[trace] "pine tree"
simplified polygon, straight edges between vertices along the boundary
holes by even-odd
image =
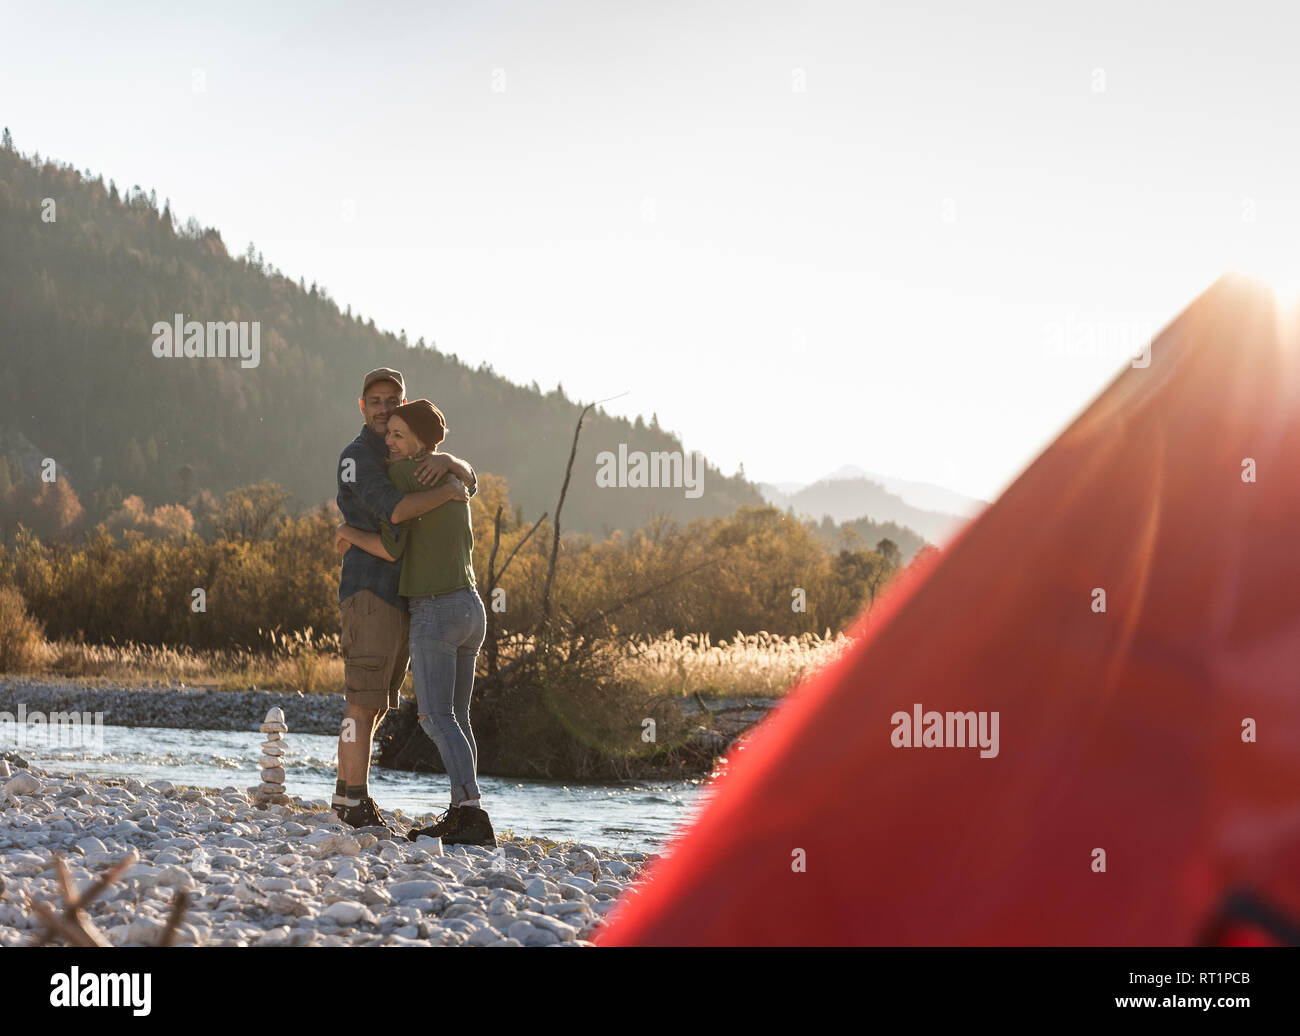
[[[148,482],[150,472],[144,454],[135,438],[131,438],[128,442],[126,452],[126,472],[130,489],[137,490],[141,488]]]
[[[7,125],[3,130],[3,135],[0,139],[0,149],[12,152],[14,149],[13,138]]]

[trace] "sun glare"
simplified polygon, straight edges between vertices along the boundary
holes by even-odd
[[[1300,250],[1292,246],[1265,247],[1252,252],[1241,264],[1241,270],[1267,283],[1273,292],[1280,309],[1292,309],[1300,304]]]
[[[1279,348],[1289,353],[1300,353],[1300,256],[1289,255],[1284,259],[1243,264],[1242,271],[1264,283],[1272,291],[1276,304],[1275,313]]]

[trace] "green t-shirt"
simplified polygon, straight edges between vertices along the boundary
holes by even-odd
[[[388,521],[380,522],[381,536],[385,549],[402,563],[398,592],[403,597],[431,596],[476,586],[472,562],[473,537],[469,502],[450,501],[416,518],[402,523],[396,531]],[[418,492],[431,488],[420,483],[414,475],[417,464],[414,460],[402,459],[388,466],[387,474],[394,486],[403,493]]]

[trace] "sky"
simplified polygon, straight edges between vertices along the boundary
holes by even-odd
[[[1284,5],[955,3],[575,2],[177,4],[0,4],[7,37],[0,72],[0,117],[19,147],[169,198],[175,215],[218,228],[233,255],[252,243],[283,273],[324,285],[338,304],[516,381],[587,401],[623,394],[607,411],[651,415],[723,469],[763,482],[808,482],[846,463],[992,500],[1188,302],[1230,268],[1297,277],[1300,222],[1300,70]]]

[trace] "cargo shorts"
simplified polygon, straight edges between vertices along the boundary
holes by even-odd
[[[393,606],[369,590],[360,590],[341,601],[341,647],[345,668],[345,698],[348,703],[381,711],[400,707],[400,691],[408,667],[410,617],[406,608]]]

